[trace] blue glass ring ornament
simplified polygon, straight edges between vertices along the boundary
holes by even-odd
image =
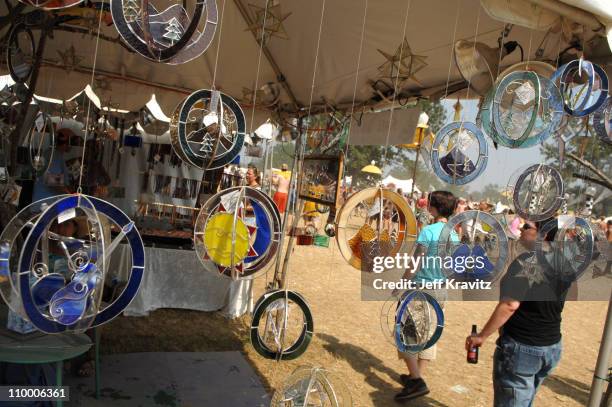
[[[599,66],[588,61],[580,59],[581,60],[574,60],[558,68],[550,79],[555,83],[559,82],[559,86],[564,102],[564,106],[565,112],[572,116],[579,117],[584,117],[594,112],[603,105],[608,95],[609,87],[609,81],[606,72]],[[585,84],[581,84],[573,88],[570,83],[577,72],[581,77],[583,73],[587,76],[587,80]],[[599,90],[598,96],[594,93]]]
[[[206,270],[218,270],[221,274],[236,279],[253,278],[275,259],[279,246],[280,236],[282,231],[280,214],[275,204],[268,195],[254,188],[248,187],[234,187],[222,191],[214,195],[206,201],[198,215],[194,230],[194,242],[196,253]]]
[[[152,2],[140,2],[133,0],[111,0],[111,14],[117,30],[126,43],[139,54],[152,61],[173,64],[180,64],[190,61],[204,53],[211,43],[215,33],[218,20],[216,0],[196,0],[192,17],[189,16],[183,4],[175,4],[160,12],[155,7]],[[142,6],[146,3],[146,9]]]
[[[517,71],[509,74],[500,80],[495,89],[491,109],[491,115],[496,132],[503,140],[513,140],[509,143],[513,146],[519,145],[529,136],[533,129],[538,116],[541,100],[541,85],[539,77],[535,72],[527,71]],[[517,104],[517,99],[522,109],[531,111],[529,118],[520,135],[516,138],[510,137],[506,130],[506,124],[512,129],[515,125],[513,109]],[[512,99],[510,103],[510,110],[502,122],[501,106],[504,101],[503,99],[506,94],[512,94]]]
[[[596,249],[595,244],[598,227],[593,227],[586,218],[576,217],[568,224],[559,225],[560,221],[556,219],[550,219],[538,232],[538,237],[535,250],[538,261],[547,271],[554,273],[563,280],[567,282],[576,281],[584,272],[592,262]],[[547,241],[547,236],[554,231],[554,239]],[[605,237],[599,240],[606,241]]]
[[[542,164],[535,164],[526,169],[518,178],[513,193],[513,203],[516,213],[523,218],[533,221],[542,221],[553,217],[564,201],[564,186],[560,173],[554,168],[548,165]]]
[[[257,302],[254,308],[250,331],[250,337],[251,343],[256,351],[265,358],[279,360],[290,360],[295,359],[304,353],[311,342],[314,330],[313,317],[307,302],[299,293],[293,291],[275,290],[264,294]],[[301,326],[297,338],[289,338],[287,332],[293,330],[287,326],[289,315],[294,320],[298,314],[297,312],[301,312],[302,318],[297,317],[298,322]],[[298,310],[290,309],[297,305]]]
[[[526,137],[513,138],[506,132],[499,132],[493,122],[492,115],[493,102],[497,88],[493,87],[486,95],[478,114],[477,124],[481,125],[485,133],[495,142],[500,145],[510,148],[528,148],[542,143],[550,137],[559,127],[562,121],[564,112],[563,107],[563,101],[559,90],[555,84],[549,79],[543,76],[538,75],[541,93],[539,111],[535,109],[531,112],[537,115],[535,123],[530,132],[525,132],[521,135]],[[519,73],[522,71],[516,71],[509,74]]]
[[[54,202],[67,195],[59,195],[34,202],[24,208],[19,212],[8,222],[0,235],[0,294],[4,301],[13,312],[25,319],[28,319],[22,307],[19,292],[17,267],[23,244],[23,238],[33,226],[36,220],[45,209]]]
[[[41,331],[48,333],[56,333],[73,330],[81,330],[106,323],[121,313],[135,297],[144,273],[144,247],[140,236],[133,222],[120,210],[111,204],[98,198],[76,194],[62,197],[48,206],[36,221],[25,239],[18,264],[19,292],[23,308],[30,322]],[[102,308],[101,301],[105,274],[110,253],[125,237],[131,250],[131,271],[125,288],[113,302]],[[54,241],[63,250],[67,267],[63,273],[56,272],[44,274],[39,273],[37,251],[40,244],[45,245],[45,236]],[[90,232],[88,239],[84,240],[62,235],[48,230],[57,218],[68,219],[82,211],[87,217]],[[110,245],[106,246],[99,215],[104,215],[121,231]]]
[[[29,78],[33,68],[33,63],[36,50],[33,34],[29,28],[23,23],[16,23],[11,29],[8,40],[6,53],[7,55],[7,64],[11,78],[18,83],[25,83]]]
[[[396,345],[399,351],[411,353],[418,353],[433,346],[440,338],[442,334],[444,326],[444,314],[441,306],[437,300],[430,294],[423,291],[416,290],[409,291],[400,299],[400,303],[396,313],[394,335]],[[432,308],[436,316],[435,330],[433,327],[428,307]]]
[[[612,145],[612,97],[609,96],[604,104],[594,113],[593,118],[593,126],[597,135],[600,139],[602,141],[609,145]]]
[[[469,122],[452,122],[443,127],[437,134],[432,147],[431,156],[431,160],[434,171],[441,180],[453,185],[463,185],[472,181],[482,173],[486,166],[488,158],[488,147],[482,131],[473,123]],[[477,158],[475,157],[475,161],[466,154],[467,149],[472,145],[475,140],[478,147]],[[445,154],[441,157],[444,141],[450,146],[445,149]]]
[[[496,218],[489,213],[477,210],[469,210],[458,214],[450,218],[443,228],[439,238],[438,247],[438,256],[443,259],[452,258],[452,263],[443,262],[441,271],[448,278],[453,278],[459,281],[472,281],[476,280],[495,281],[504,270],[509,253],[509,243],[504,228]],[[466,259],[472,258],[468,266]]]
[[[218,91],[208,90],[198,90],[186,98],[176,109],[170,124],[170,135],[173,149],[181,159],[189,164],[204,170],[209,170],[220,168],[233,162],[240,152],[244,144],[246,128],[245,116],[239,104],[231,97]]]

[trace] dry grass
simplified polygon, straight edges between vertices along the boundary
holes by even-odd
[[[301,292],[309,302],[314,314],[316,335],[306,353],[296,360],[278,363],[263,359],[254,352],[248,341],[249,316],[231,321],[213,313],[178,310],[157,310],[146,318],[120,318],[102,329],[103,353],[150,351],[209,351],[238,350],[243,352],[268,388],[275,389],[295,367],[304,364],[319,365],[337,372],[352,393],[354,406],[396,406],[392,396],[401,388],[397,382],[398,374],[405,372],[393,346],[383,334],[380,325],[381,302],[360,301],[360,274],[344,262],[334,244],[328,249],[315,247],[296,247],[290,262],[289,288]],[[446,326],[438,347],[438,358],[428,369],[425,377],[432,391],[429,396],[407,404],[411,406],[488,406],[492,404],[491,363],[494,345],[492,340],[482,348],[479,365],[467,365],[463,342],[473,323],[482,325],[496,304],[491,302],[449,302],[446,308]],[[535,403],[539,406],[578,406],[586,404],[606,312],[606,303],[602,302],[567,303],[563,316],[564,353],[561,364],[540,390]],[[265,282],[261,279],[255,283],[255,298],[263,292]],[[458,384],[467,390],[463,393],[456,392]]]

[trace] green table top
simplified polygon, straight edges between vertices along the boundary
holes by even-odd
[[[88,351],[92,345],[91,339],[83,333],[78,334],[72,333],[67,333],[48,335],[37,335],[23,338],[19,338],[12,335],[4,335],[0,333],[0,361],[5,362],[23,364],[28,364],[51,363],[71,359]]]

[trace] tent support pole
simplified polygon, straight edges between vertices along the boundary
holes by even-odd
[[[282,288],[286,280],[286,273],[288,266],[288,258],[293,246],[293,236],[289,236],[289,240],[285,254],[281,272],[281,258],[283,250],[283,245],[285,237],[287,233],[287,225],[290,209],[290,205],[288,204],[283,215],[281,235],[279,241],[279,249],[276,256],[276,260],[274,276],[272,283],[272,288]],[[294,193],[296,201],[298,196],[297,185],[297,173],[299,166],[299,157],[301,149],[303,133],[303,118],[299,117],[297,126],[299,134],[296,139],[294,155],[291,172],[288,195],[288,202]],[[299,202],[295,202],[291,207],[292,209],[293,220],[290,231],[296,226],[302,211],[301,206]],[[301,210],[297,211],[295,209],[299,205]]]
[[[600,407],[602,396],[604,389],[604,383],[608,383],[607,379],[608,375],[610,355],[612,354],[612,295],[609,303],[606,320],[600,347],[595,371],[593,377],[589,399],[588,407]]]
[[[277,79],[283,87],[293,103],[296,110],[299,110],[301,106],[291,88],[286,80],[286,78],[267,47],[257,35],[254,30],[250,30],[255,40],[262,50],[266,58],[275,72]],[[248,27],[252,27],[254,23],[242,1],[243,0],[234,0],[234,1],[244,20]]]

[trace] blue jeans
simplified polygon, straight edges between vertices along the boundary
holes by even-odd
[[[494,357],[493,375],[494,391],[494,407],[531,407],[539,386],[557,365],[561,357],[562,348],[561,341],[553,345],[547,346],[533,346],[522,344],[507,336],[502,336],[498,339]]]

